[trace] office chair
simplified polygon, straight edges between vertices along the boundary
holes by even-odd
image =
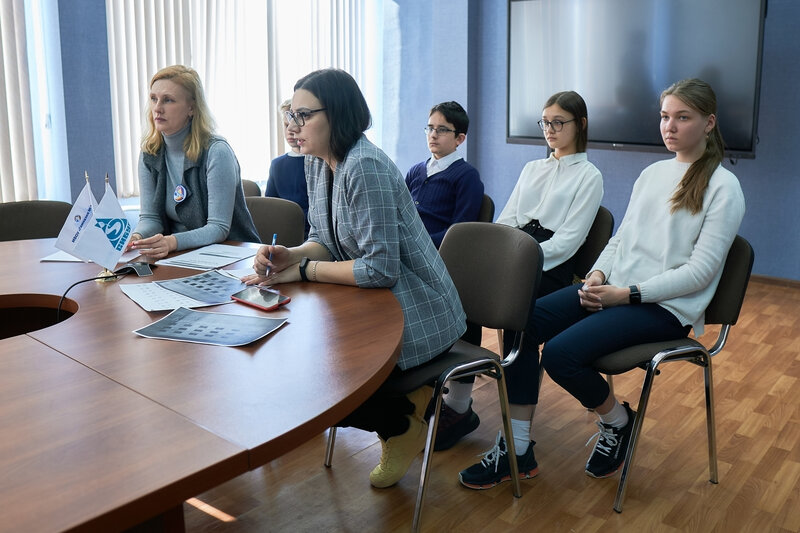
[[[24,201],[0,203],[0,241],[22,240],[29,239],[52,238],[57,237],[65,222],[72,208],[71,204],[60,201],[38,200]]]
[[[573,274],[576,279],[582,279],[593,265],[606,245],[613,232],[614,224],[614,218],[611,212],[606,208],[600,205],[595,218],[584,242],[579,248],[574,255]],[[503,346],[502,330],[498,330],[498,339],[501,351]],[[540,365],[539,387],[543,379],[544,369]],[[613,382],[609,376],[608,380],[613,392]]]
[[[574,255],[573,272],[578,279],[585,277],[589,270],[596,261],[612,235],[614,226],[614,218],[612,214],[608,209],[601,205],[598,209],[597,213],[585,241]]]
[[[245,197],[252,196],[261,196],[262,192],[259,185],[255,182],[251,180],[245,179],[241,179],[244,193]]]
[[[305,228],[305,214],[299,205],[289,200],[271,197],[251,196],[246,196],[245,201],[260,237],[262,243],[271,243],[273,234],[278,233],[278,244],[288,247],[298,246],[304,242]]]
[[[484,193],[481,205],[477,221],[480,222],[493,222],[494,219],[495,207],[494,203],[490,196]]]
[[[405,394],[426,385],[433,385],[432,400],[427,412],[428,430],[412,526],[412,531],[418,531],[429,476],[432,455],[444,391],[444,384],[449,380],[481,374],[496,379],[511,470],[517,472],[516,456],[511,435],[511,424],[503,369],[514,361],[520,348],[532,296],[536,293],[541,276],[542,258],[539,244],[523,231],[509,226],[479,222],[465,222],[452,225],[445,235],[439,251],[458,291],[468,320],[485,327],[517,331],[511,353],[503,361],[495,352],[458,340],[448,352],[425,364],[409,369],[385,384],[393,392]],[[336,430],[333,426],[329,431],[325,462],[326,467],[331,466]],[[521,490],[518,476],[511,476],[514,497],[520,497]]]
[[[714,344],[709,349],[695,339],[688,338],[633,346],[607,355],[594,362],[594,370],[610,375],[621,374],[636,368],[643,368],[646,372],[635,419],[614,504],[614,510],[621,513],[627,484],[629,471],[633,461],[645,415],[653,381],[663,362],[686,361],[702,367],[704,371],[709,460],[710,482],[716,484],[718,480],[711,358],[719,353],[725,345],[731,327],[736,324],[742,306],[754,259],[753,249],[747,240],[737,235],[730,248],[717,289],[705,312],[705,324],[718,324],[722,326]]]
[[[614,218],[612,213],[608,209],[601,205],[598,209],[597,213],[585,241],[574,255],[573,271],[574,279],[579,280],[584,278],[597,260],[611,237],[613,233],[614,225]],[[606,376],[612,395],[613,393],[613,378],[610,375]],[[540,366],[540,375],[539,380],[540,386],[542,381],[544,369]]]

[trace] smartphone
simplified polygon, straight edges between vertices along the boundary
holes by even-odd
[[[242,303],[267,311],[273,310],[289,302],[291,298],[281,294],[276,290],[268,288],[254,286],[250,286],[232,295],[231,298]]]

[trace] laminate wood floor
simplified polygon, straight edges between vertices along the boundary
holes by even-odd
[[[435,532],[530,531],[581,532],[604,531],[800,531],[800,286],[752,279],[738,325],[733,328],[726,350],[713,359],[720,484],[709,484],[702,370],[688,363],[666,364],[656,379],[621,515],[611,509],[619,477],[600,480],[587,477],[582,471],[590,449],[584,446],[596,429],[595,417],[545,376],[534,426],[535,449],[541,472],[537,479],[522,481],[523,497],[514,499],[508,483],[482,492],[460,487],[456,473],[480,459],[479,454],[492,446],[501,423],[494,381],[478,379],[473,404],[482,421],[479,428],[447,452],[435,452],[421,530]],[[380,445],[374,435],[348,428],[339,430],[332,469],[323,466],[326,435],[321,435],[272,463],[239,477],[184,504],[187,532],[245,532],[256,531],[322,532],[409,531],[421,462],[417,458],[406,477],[394,488],[372,489],[367,476],[380,459]],[[617,396],[636,405],[644,372],[638,371],[614,378]],[[497,343],[494,331],[484,330],[484,345],[496,350]],[[716,335],[716,327],[701,340],[708,341]]]

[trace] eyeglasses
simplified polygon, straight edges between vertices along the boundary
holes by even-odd
[[[456,130],[447,128],[442,126],[438,127],[427,126],[423,129],[427,136],[435,132],[438,135],[444,135],[451,132],[455,133]]]
[[[559,120],[549,121],[542,119],[537,122],[537,123],[543,131],[547,131],[551,127],[556,132],[562,131],[564,124],[576,121],[576,119],[574,119],[563,121]]]
[[[319,108],[317,109],[293,112],[289,110],[285,111],[284,115],[287,122],[288,123],[294,122],[299,128],[305,125],[305,121],[313,114],[317,112],[326,110],[326,108]]]

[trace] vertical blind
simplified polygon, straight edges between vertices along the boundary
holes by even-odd
[[[210,109],[217,122],[217,133],[227,138],[239,159],[243,178],[259,181],[266,180],[270,160],[286,151],[278,108],[282,100],[289,97],[295,80],[311,70],[331,66],[347,70],[360,82],[363,66],[364,0],[296,0],[292,2],[235,0],[106,0],[112,99],[112,111],[118,192],[122,197],[138,195],[137,167],[144,114],[147,110],[150,77],[159,69],[172,64],[184,64],[197,70],[202,80]]]
[[[24,5],[24,0],[3,0],[0,4],[0,202],[36,199],[38,195],[35,162],[30,90],[27,57]]]

